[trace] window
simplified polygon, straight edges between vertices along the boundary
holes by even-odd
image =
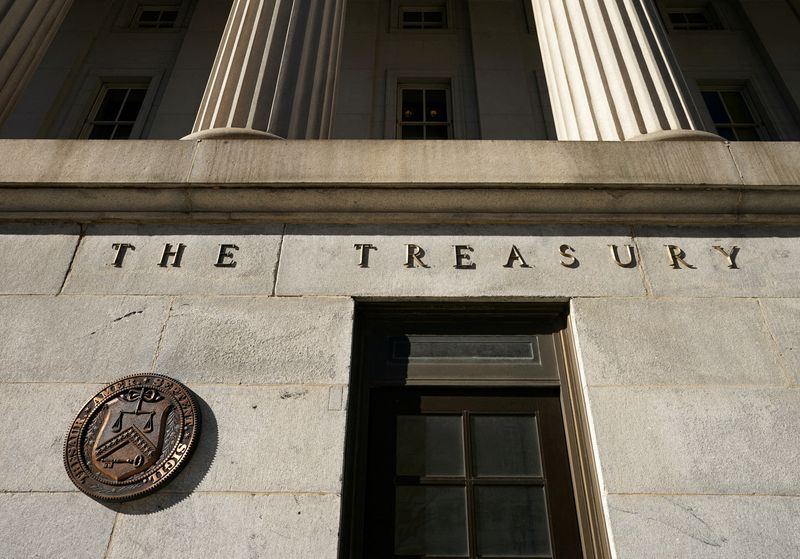
[[[439,85],[416,86],[412,85],[401,85],[398,94],[399,101],[398,106],[397,137],[403,139],[447,139],[452,137],[452,126],[449,88]]]
[[[140,6],[137,10],[133,22],[133,27],[140,29],[171,29],[176,26],[179,10],[177,6],[171,7],[147,6]]]
[[[523,558],[602,556],[600,540],[589,533],[603,522],[597,490],[587,491],[586,473],[591,470],[579,462],[570,463],[567,441],[574,441],[574,456],[589,456],[576,434],[575,423],[563,419],[572,416],[572,384],[567,379],[560,334],[564,318],[553,313],[521,312],[518,306],[450,310],[427,304],[424,312],[394,304],[359,309],[358,364],[351,402],[347,479],[352,526],[343,526],[344,556],[350,559],[444,557],[465,559],[510,557]]]
[[[438,6],[436,7],[403,7],[400,11],[400,23],[402,29],[442,29],[447,27],[446,11],[444,6]]]
[[[739,87],[730,87],[727,88],[704,89],[701,93],[717,133],[724,138],[731,141],[758,141],[766,138],[763,124],[758,117],[752,102],[745,88]]]
[[[665,10],[667,17],[669,27],[674,30],[701,31],[704,30],[721,29],[721,26],[717,17],[710,5],[691,8],[669,8]]]
[[[80,134],[81,138],[96,139],[129,139],[132,134],[146,96],[147,90],[147,84],[104,84],[101,89]]]
[[[389,0],[388,5],[390,12],[390,31],[410,31],[414,32],[422,30],[426,31],[447,30],[451,27],[455,13],[454,0]]]

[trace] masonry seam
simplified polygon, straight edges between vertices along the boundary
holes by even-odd
[[[184,193],[186,208],[186,212],[190,215],[193,211],[190,185],[190,181],[193,171],[199,146],[202,140],[196,140],[195,142],[186,176],[184,180],[185,185]]]
[[[779,364],[789,386],[793,386],[794,384],[791,372],[785,361],[785,359],[779,343],[774,333],[770,327],[765,310],[759,298],[754,298],[758,307],[763,325],[772,343],[774,349],[776,353]]]
[[[653,294],[648,275],[647,275],[641,251],[637,240],[635,228],[632,224],[630,227],[630,233],[631,239],[634,244],[636,255],[635,255],[639,262],[640,273],[645,291],[645,297],[652,297]]]
[[[739,178],[739,181],[742,187],[738,189],[736,202],[735,213],[736,216],[741,216],[743,212],[742,209],[743,204],[744,188],[745,183],[743,174],[741,169],[732,150],[730,142],[725,141],[725,145],[726,149],[733,163]]]
[[[165,331],[172,312],[176,297],[174,296],[170,298],[165,317],[158,337],[157,343],[151,365],[150,370],[154,373],[156,368],[157,360],[159,356]]]
[[[75,260],[81,243],[85,235],[86,229],[86,224],[79,224],[79,235],[66,271],[57,295],[61,295],[62,294],[67,282],[74,265]]]
[[[275,297],[279,273],[280,264],[282,253],[282,249],[285,237],[285,234],[287,225],[284,223],[282,227],[281,236],[278,248],[276,262],[275,267],[273,273],[273,283],[270,297]]]
[[[111,550],[112,544],[116,529],[117,523],[120,513],[116,511],[112,525],[111,531],[109,535],[107,546],[103,558],[107,559]]]

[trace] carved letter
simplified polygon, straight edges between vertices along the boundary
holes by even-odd
[[[570,259],[566,263],[563,259],[559,262],[562,266],[570,268],[577,268],[579,265],[579,261],[573,254],[569,254],[569,252],[575,253],[575,249],[568,245],[564,244],[559,247],[560,255],[565,258]]]
[[[180,264],[185,245],[181,243],[179,243],[176,250],[172,251],[172,244],[166,244],[162,256],[162,258],[159,264],[160,267],[166,267],[169,265],[170,259],[173,259],[172,266],[175,267],[180,267]]]
[[[359,267],[365,268],[369,268],[369,250],[379,250],[374,245],[370,244],[354,244],[355,249],[360,251],[359,263]]]
[[[628,261],[624,263],[621,261],[618,253],[618,249],[617,245],[608,245],[610,248],[613,260],[619,266],[625,268],[633,268],[637,265],[635,252],[633,245],[623,245],[627,248],[628,256]]]
[[[722,247],[715,244],[712,248],[719,252],[728,259],[728,269],[739,269],[736,262],[736,258],[740,249],[738,246],[732,246],[729,252]]]
[[[675,269],[681,269],[681,264],[685,267],[689,269],[697,269],[694,265],[689,264],[685,259],[686,258],[686,254],[681,248],[676,245],[664,245],[668,250],[670,261],[670,265]]]
[[[513,244],[506,264],[502,266],[508,268],[513,268],[515,261],[520,261],[520,267],[525,268],[531,267],[527,264],[518,248]]]
[[[231,268],[236,267],[237,263],[234,259],[233,261],[234,255],[230,250],[239,250],[238,246],[234,244],[220,244],[218,256],[216,263],[213,265],[216,267],[229,267]],[[232,259],[228,262],[224,261],[227,259]]]
[[[406,244],[406,260],[405,267],[410,268],[415,268],[417,263],[424,268],[430,268],[421,260],[425,256],[425,252],[423,248],[414,244]]]
[[[455,263],[454,268],[459,269],[475,269],[477,265],[473,262],[471,262],[471,255],[465,252],[466,251],[474,252],[474,249],[468,245],[453,245],[455,252]]]
[[[112,266],[120,268],[122,266],[124,258],[128,249],[135,250],[135,246],[131,244],[127,243],[113,243],[111,248],[117,251]]]

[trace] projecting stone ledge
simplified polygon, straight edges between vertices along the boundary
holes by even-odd
[[[241,140],[147,141],[0,140],[0,220],[247,222],[384,223],[521,223],[800,224],[800,143],[649,142],[439,141],[405,142],[388,140],[258,141]]]

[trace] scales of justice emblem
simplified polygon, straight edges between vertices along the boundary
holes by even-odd
[[[177,380],[161,375],[131,375],[108,385],[87,402],[76,417],[66,437],[64,449],[64,463],[70,478],[80,490],[96,498],[106,500],[126,500],[142,496],[163,485],[176,474],[188,459],[195,445],[199,427],[199,415],[191,392]]]

